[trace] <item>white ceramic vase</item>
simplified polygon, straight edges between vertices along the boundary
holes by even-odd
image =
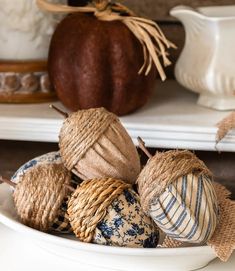
[[[177,6],[170,11],[171,15],[177,18],[183,23],[186,34],[186,39],[184,48],[176,64],[175,75],[178,82],[188,89],[200,94],[198,104],[219,110],[231,110],[235,109],[235,5],[232,6],[206,7],[194,9],[184,6]]]
[[[0,60],[46,60],[47,58],[50,39],[58,20],[61,16],[56,16],[49,13],[43,12],[37,7],[36,0],[0,0]],[[64,0],[51,0],[52,2],[67,2]]]

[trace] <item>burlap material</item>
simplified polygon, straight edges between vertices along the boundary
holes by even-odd
[[[219,223],[212,237],[207,243],[214,249],[217,256],[223,261],[227,261],[235,248],[235,201],[230,200],[229,197],[231,193],[223,186],[219,184],[215,183],[214,187],[215,187],[216,192],[220,209],[220,214]]]
[[[13,196],[17,212],[20,218],[24,224],[44,232],[50,231],[51,227],[54,222],[57,215],[62,204],[64,199],[68,196],[68,189],[65,184],[69,185],[71,177],[70,173],[67,170],[62,164],[47,164],[45,165],[39,165],[29,170],[21,176],[18,184],[14,192]]]
[[[183,243],[179,241],[175,240],[168,236],[165,236],[164,240],[161,246],[163,248],[174,248],[181,247]]]
[[[108,179],[99,179],[89,180],[82,183],[80,187],[78,187],[72,196],[68,203],[68,212],[70,220],[71,225],[76,236],[82,241],[88,243],[92,241],[97,224],[105,217],[107,210],[108,206],[126,189],[130,188],[130,185],[120,180],[115,180],[110,178]]]
[[[110,113],[103,108],[96,109],[82,110],[73,114],[65,121],[60,134],[60,150],[62,158],[67,168],[83,180],[98,178],[108,178],[121,179],[134,184],[141,168],[139,156],[135,147],[130,137],[118,119],[114,114]]]
[[[218,129],[216,137],[216,144],[217,144],[226,136],[229,131],[235,128],[235,112],[232,112],[225,118],[217,124]]]
[[[157,153],[154,157],[150,159],[145,167],[140,174],[137,180],[138,186],[142,207],[145,213],[149,215],[149,211],[151,203],[151,201],[163,193],[163,192],[168,186],[179,178],[190,173],[198,176],[203,174],[209,177],[212,177],[212,174],[206,166],[203,161],[197,158],[192,152],[188,151],[181,151],[175,150],[161,153]]]

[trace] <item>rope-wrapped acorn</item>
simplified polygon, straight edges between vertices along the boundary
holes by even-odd
[[[176,247],[181,245],[185,242],[200,244],[207,244],[213,247],[217,255],[221,260],[227,261],[235,247],[235,203],[228,199],[230,194],[224,187],[214,182],[212,174],[203,162],[192,153],[188,151],[169,151],[161,153],[157,153],[152,157],[145,148],[143,140],[139,139],[141,149],[150,157],[149,161],[139,176],[137,181],[142,205],[145,213],[151,217],[158,226],[167,236],[163,245],[167,247]]]
[[[136,148],[127,132],[120,122],[117,116],[103,108],[97,108],[95,109],[81,110],[75,113],[70,114],[65,120],[61,129],[59,137],[59,141],[60,153],[63,161],[68,170],[72,171],[76,175],[82,179],[85,180],[96,178],[112,178],[121,179],[130,183],[135,183],[137,177],[140,172],[140,160]],[[63,113],[65,117],[67,115]]]
[[[150,215],[157,225],[169,236],[180,241],[194,243],[205,243],[213,234],[217,224],[218,208],[216,194],[212,182],[212,175],[203,162],[197,158],[194,154],[188,151],[168,151],[164,153],[158,153],[150,159],[145,167],[137,179],[142,206],[146,214]]]
[[[24,173],[19,175],[17,179],[17,184],[9,180],[1,178],[3,182],[7,183],[14,188],[13,197],[17,213],[22,222],[26,225],[44,232],[49,232],[53,231],[62,232],[72,232],[66,211],[67,211],[67,200],[71,193],[71,173],[61,164],[53,163],[47,164],[39,164],[24,171]]]
[[[75,234],[81,241],[88,242],[92,242],[97,244],[127,247],[156,247],[158,243],[158,232],[150,218],[144,215],[140,205],[139,198],[130,185],[122,181],[109,178],[110,179],[96,179],[85,181],[76,189],[68,203],[68,212],[71,225]]]

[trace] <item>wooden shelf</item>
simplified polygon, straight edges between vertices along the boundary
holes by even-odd
[[[215,138],[217,130],[216,125],[220,120],[227,116],[228,112],[221,112],[201,107],[196,104],[197,100],[197,95],[186,90],[179,86],[174,80],[170,80],[164,83],[157,82],[156,90],[153,96],[149,102],[145,107],[131,115],[120,118],[122,122],[134,140],[140,135],[146,141],[146,145],[150,147],[163,148],[179,148],[197,150],[215,150]],[[49,108],[49,104],[43,104],[19,105],[0,104],[0,139],[51,142],[58,142],[58,135],[63,119],[55,112]],[[235,131],[231,131],[222,142],[218,145],[218,149],[222,151],[230,151],[235,152]],[[64,108],[58,101],[57,106]]]

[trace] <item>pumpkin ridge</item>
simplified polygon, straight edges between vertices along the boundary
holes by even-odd
[[[94,15],[88,14],[74,14],[66,17],[58,26],[52,38],[49,52],[48,65],[51,82],[54,87],[59,98],[66,107],[73,111],[92,108],[105,107],[110,111],[118,115],[124,115],[134,111],[145,103],[154,85],[154,73],[152,72],[147,76],[137,74],[143,63],[143,51],[140,43],[133,34],[122,22],[116,21],[109,22],[98,20]]]

